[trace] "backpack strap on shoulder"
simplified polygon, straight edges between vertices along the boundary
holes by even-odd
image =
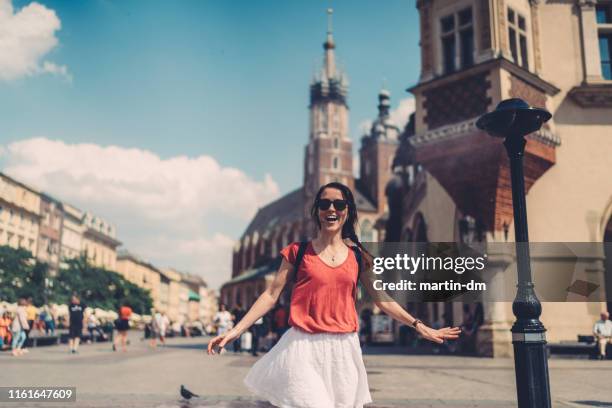
[[[358,265],[357,285],[358,283],[359,285],[359,280],[362,270],[363,265],[362,264],[362,254],[360,248],[356,245],[350,247],[353,251],[355,255]]]
[[[358,269],[357,280],[355,286],[353,290],[353,297],[355,302],[357,302],[357,294],[360,282],[361,281],[359,281],[362,269],[362,254],[360,248],[356,245],[350,247],[353,251],[358,265]]]
[[[308,242],[300,242],[294,266],[293,283],[297,282],[298,271],[301,264],[303,260],[304,255],[308,245]]]

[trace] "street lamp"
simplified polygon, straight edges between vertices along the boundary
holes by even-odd
[[[513,312],[517,319],[511,330],[513,342],[518,403],[519,408],[550,408],[551,404],[545,333],[546,329],[539,319],[542,308],[534,290],[531,273],[523,167],[523,160],[526,141],[524,136],[540,129],[543,123],[551,119],[551,114],[544,109],[531,107],[521,99],[507,99],[499,103],[495,110],[484,115],[478,119],[476,126],[493,136],[505,138],[504,143],[510,161],[512,196],[516,242],[518,277],[517,293],[512,306]]]

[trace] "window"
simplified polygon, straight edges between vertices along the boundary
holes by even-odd
[[[321,130],[326,131],[328,126],[327,118],[327,114],[325,108],[325,106],[321,106],[320,109],[320,118]]]
[[[339,161],[338,157],[334,157],[333,160],[333,169],[338,169],[339,167]]]
[[[596,7],[596,15],[597,23],[600,24],[612,24],[612,19],[610,7],[609,5],[599,5],[597,6]]]
[[[471,8],[466,8],[457,13],[445,17],[440,20],[442,56],[442,67],[445,74],[453,72],[457,69],[457,60],[459,64],[459,68],[464,69],[474,64],[474,44],[473,17]]]
[[[612,54],[612,33],[606,33],[608,34],[600,33],[599,36],[599,43],[601,63],[602,74],[603,78],[608,80],[612,80],[612,62],[611,58]]]
[[[527,34],[527,26],[525,17],[517,13],[509,7],[507,16],[508,20],[508,34],[510,50],[513,61],[518,65],[526,69],[529,69],[528,47]]]
[[[612,31],[610,27],[612,23],[612,3],[605,3],[596,6],[596,18],[598,26],[598,34],[599,50],[601,65],[602,77],[607,80],[612,80]]]
[[[334,149],[338,149],[339,147],[339,140],[336,136],[333,140],[333,147]]]

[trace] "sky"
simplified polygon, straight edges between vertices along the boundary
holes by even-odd
[[[61,200],[90,211],[113,223],[125,248],[160,267],[172,267],[204,276],[214,289],[230,277],[232,248],[259,207],[302,185],[303,151],[308,135],[308,86],[314,72],[321,66],[327,23],[326,8],[334,8],[333,26],[337,59],[349,77],[350,134],[356,151],[367,122],[376,116],[377,94],[383,85],[392,93],[393,118],[402,126],[415,103],[405,89],[417,81],[419,72],[418,16],[414,0],[279,1],[205,0],[162,1],[112,0],[58,1],[0,0],[0,168],[6,173]]]

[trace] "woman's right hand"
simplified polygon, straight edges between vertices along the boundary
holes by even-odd
[[[207,352],[210,355],[216,354],[214,348],[218,346],[220,355],[224,350],[224,348],[227,344],[232,342],[240,337],[239,333],[233,329],[226,333],[215,337],[210,341],[208,345]]]

